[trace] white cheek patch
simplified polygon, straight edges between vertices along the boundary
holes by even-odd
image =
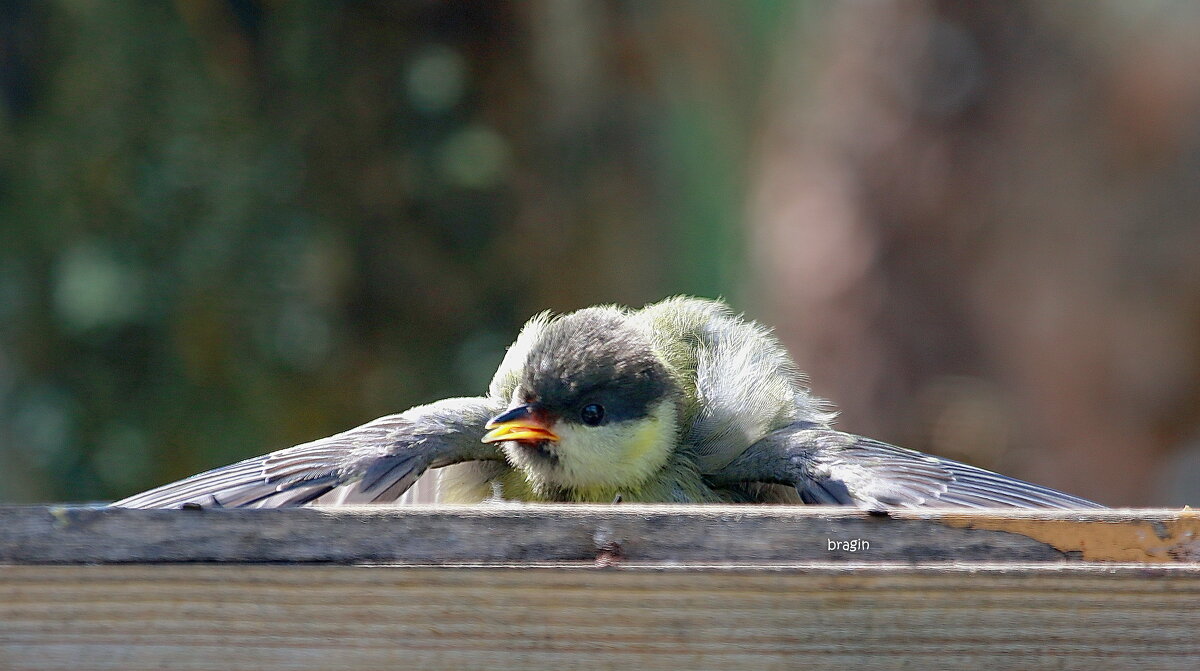
[[[560,461],[552,473],[541,472],[557,485],[582,492],[615,488],[633,488],[647,481],[667,463],[674,450],[677,439],[676,413],[673,402],[665,401],[654,408],[650,415],[639,420],[613,423],[595,427],[560,422],[552,428],[561,438],[553,448]]]

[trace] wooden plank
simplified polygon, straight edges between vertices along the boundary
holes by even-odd
[[[1196,632],[1200,624],[1200,570],[1194,565],[1037,564],[916,567],[908,565],[858,564],[764,568],[465,568],[385,566],[212,564],[180,565],[25,565],[0,567],[0,668],[8,670],[159,669],[383,669],[467,668],[508,669],[837,669],[1196,669],[1200,648]]]
[[[876,515],[848,509],[771,506],[616,506],[502,505],[475,507],[152,511],[73,507],[0,507],[0,669],[189,669],[462,668],[517,669],[838,668],[1124,669],[1194,669],[1200,656],[1198,521],[1193,511],[923,511]]]
[[[0,563],[206,562],[299,562],[436,564],[587,561],[610,562],[743,563],[854,561],[895,562],[1042,562],[1089,561],[1194,562],[1200,555],[1200,518],[1192,510],[1022,511],[907,511],[878,516],[852,509],[780,506],[636,506],[500,505],[469,507],[385,507],[267,510],[135,510],[75,507],[0,507]]]

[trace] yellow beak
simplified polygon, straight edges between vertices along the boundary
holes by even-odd
[[[505,441],[527,441],[531,442],[548,441],[558,441],[559,437],[547,427],[543,418],[544,414],[536,404],[525,404],[511,409],[491,419],[484,427],[491,430],[482,437],[482,442],[489,443]]]

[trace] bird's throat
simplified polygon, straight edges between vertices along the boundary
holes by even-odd
[[[542,462],[550,466],[557,466],[559,462],[559,456],[551,447],[550,441],[512,441],[509,449],[522,455],[523,460]]]

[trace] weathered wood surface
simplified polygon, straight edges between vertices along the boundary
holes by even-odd
[[[942,561],[1106,561],[1183,562],[1200,560],[1200,516],[1190,510],[897,512],[885,517],[851,509],[779,506],[620,506],[502,505],[474,507],[376,507],[272,510],[136,510],[72,507],[0,507],[0,563],[181,562],[294,562],[451,564],[456,563],[586,561],[618,554],[627,562],[749,563],[835,561],[929,562]],[[830,549],[830,543],[857,540],[870,544],[858,550]]]
[[[496,506],[464,508],[242,511],[156,511],[0,506],[0,670],[439,668],[538,669],[902,669],[1198,669],[1200,660],[1200,563],[1196,563],[1197,520],[1191,511],[929,512],[874,516],[852,510],[784,507]],[[869,542],[857,552],[829,549],[829,541]]]
[[[1099,567],[1087,564],[923,568],[870,565],[759,570],[510,568],[446,568],[239,564],[235,565],[179,565],[9,566],[0,571],[0,669],[40,671],[95,669],[544,669],[855,669],[1196,669],[1200,655],[1200,580],[1194,567]]]

